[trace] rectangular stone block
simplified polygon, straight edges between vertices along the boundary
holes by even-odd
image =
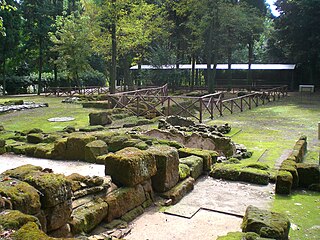
[[[167,191],[177,184],[179,180],[179,159],[178,152],[175,148],[163,145],[159,145],[148,149],[148,150],[155,158],[156,162],[157,172],[152,178],[152,185],[153,189],[157,192],[163,192]]]
[[[106,218],[106,222],[110,222],[114,219],[122,217],[124,214],[137,207],[138,206],[143,204],[146,200],[146,198],[144,190],[142,186],[140,185],[136,185],[138,186],[127,188],[120,188],[112,192],[108,195],[106,196],[105,201],[108,203],[109,207],[108,214]]]
[[[118,185],[123,186],[131,187],[143,182],[149,179],[156,174],[156,170],[157,171],[155,158],[150,152],[141,150],[137,148],[132,147],[128,147],[121,150],[115,153],[111,153],[106,156],[105,161],[105,171],[106,175],[111,175],[112,181]]]
[[[195,179],[197,179],[203,172],[203,158],[193,155],[183,158],[180,158],[179,162],[182,164],[185,164],[189,166],[190,170],[190,176]]]

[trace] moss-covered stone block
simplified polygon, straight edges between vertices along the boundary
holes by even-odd
[[[5,147],[6,143],[7,142],[3,139],[0,139],[0,148]]]
[[[183,180],[188,177],[190,176],[190,169],[188,165],[179,163],[179,180]]]
[[[253,206],[249,206],[246,210],[245,215],[243,219],[242,226],[242,232],[254,232],[258,234],[262,237],[268,238],[272,238],[282,240],[287,240],[290,228],[290,222],[288,218],[283,214],[278,213],[260,209]]]
[[[23,180],[31,185],[37,189],[41,193],[40,198],[42,208],[49,208],[57,205],[71,199],[72,194],[70,181],[68,181],[64,175],[60,174],[49,173],[43,172],[36,172],[31,175],[25,176]]]
[[[23,213],[18,210],[5,210],[1,212],[0,213],[0,227],[1,225],[4,229],[5,230],[17,230],[23,226],[25,224],[29,222],[33,222],[37,224],[39,227],[41,226],[39,220],[34,216],[26,214]]]
[[[183,147],[184,147],[184,145],[176,141],[172,141],[163,139],[158,139],[156,140],[155,140],[154,144],[158,144],[167,145],[173,147],[177,148],[175,149],[179,149]]]
[[[30,165],[24,165],[14,169],[8,170],[3,173],[5,175],[16,178],[20,180],[28,183],[32,186],[37,189],[40,194],[40,199],[42,208],[47,208],[52,207],[56,205],[71,199],[72,194],[71,189],[71,182],[67,180],[65,176],[61,174],[58,174],[43,172],[41,167]]]
[[[89,143],[85,146],[85,161],[95,163],[98,156],[108,153],[108,147],[106,143],[104,141],[100,140],[96,140]]]
[[[179,180],[179,159],[178,152],[175,148],[163,145],[154,146],[149,148],[148,152],[152,154],[156,161],[156,166],[157,170],[156,174],[152,178],[152,183],[153,189],[157,192],[163,192],[167,191],[177,184]]]
[[[112,136],[108,141],[108,150],[111,152],[115,152],[120,150],[128,146],[125,144],[130,138],[130,136],[125,134],[121,134],[121,135]],[[130,145],[130,142],[126,144]],[[133,143],[132,147],[134,145]]]
[[[308,188],[311,184],[318,183],[320,182],[320,166],[316,164],[298,163],[297,166],[297,170],[299,178],[299,186],[301,187]]]
[[[161,194],[161,196],[167,199],[171,199],[172,200],[172,204],[176,204],[177,203],[188,193],[193,190],[195,181],[192,177],[189,177],[184,180],[180,182],[174,187],[170,190],[166,192]]]
[[[231,165],[237,165],[235,164],[226,164],[218,163],[220,164],[215,164],[211,171],[210,172],[210,176],[214,178],[221,179],[236,181],[239,179],[240,173],[240,169]]]
[[[44,138],[44,135],[41,133],[30,133],[32,134],[28,134],[27,137],[27,142],[30,143],[37,144],[43,142]]]
[[[37,190],[33,187],[29,185],[29,184],[13,178],[9,178],[5,175],[0,177],[0,196],[5,197],[11,204],[13,209],[18,210],[24,213],[33,215],[39,213],[41,208],[40,201],[40,197]]]
[[[133,146],[141,150],[147,150],[149,147],[149,145],[145,142],[142,141],[137,143]]]
[[[105,171],[106,175],[110,175],[115,183],[124,186],[134,186],[144,181],[149,179],[156,174],[156,170],[157,171],[155,158],[150,152],[141,150],[133,147],[128,147],[130,148],[125,148],[115,153],[109,153],[105,159]]]
[[[205,171],[209,171],[211,168],[212,163],[216,162],[219,155],[216,151],[207,150],[194,148],[180,148],[179,151],[179,155],[181,158],[186,157],[193,155],[200,157],[203,159],[203,170]]]
[[[95,140],[95,137],[89,134],[83,134],[76,133],[72,134],[67,138],[66,145],[65,155],[66,159],[73,160],[85,160],[85,146],[89,143]]]
[[[292,188],[294,189],[298,187],[299,185],[299,178],[297,170],[295,166],[293,165],[287,164],[283,164],[281,165],[279,170],[281,171],[285,171],[290,172],[293,178],[292,184]]]
[[[108,222],[110,222],[114,219],[122,217],[124,214],[137,207],[143,204],[146,200],[146,196],[143,188],[141,185],[137,185],[134,187],[130,187],[120,188],[112,192],[106,196],[105,200],[108,204],[109,205],[108,214],[105,220]]]
[[[139,206],[135,208],[124,214],[121,218],[121,220],[122,220],[128,223],[132,221],[136,218],[144,213],[144,208],[141,206]]]
[[[75,209],[72,214],[70,224],[71,230],[73,234],[78,234],[83,232],[87,233],[94,229],[107,215],[108,213],[108,203],[101,199],[96,199],[96,200],[88,203]]]
[[[188,165],[190,169],[190,176],[195,179],[197,179],[203,172],[203,158],[193,155],[190,156],[182,158],[179,159],[179,163]]]
[[[278,171],[276,182],[276,186],[275,190],[276,194],[290,194],[291,192],[293,180],[292,174],[290,172],[286,171]]]
[[[7,152],[7,151],[6,147],[0,147],[0,155],[1,155]]]
[[[38,166],[36,166],[29,164],[25,164],[27,165],[23,165],[16,168],[10,169],[2,173],[4,176],[8,176],[22,180],[26,177],[26,176],[31,175],[36,172],[42,171],[42,167]]]
[[[242,168],[240,171],[239,180],[241,181],[258,184],[263,185],[268,185],[269,181],[269,175],[266,171],[254,168]]]
[[[90,113],[89,116],[89,122],[91,126],[96,125],[100,125],[104,126],[112,123],[112,121],[107,112],[99,112],[97,113]]]
[[[41,240],[77,240],[74,238],[54,238],[50,237],[40,230],[36,223],[32,222],[29,222],[24,225],[17,231],[12,234],[11,236],[13,240],[36,240],[34,239]]]
[[[51,155],[52,159],[66,159],[67,145],[67,138],[62,138],[55,141]]]
[[[52,157],[52,152],[54,149],[54,145],[52,144],[38,144],[34,150],[33,156],[37,158],[51,159]],[[27,151],[26,152],[27,154]]]

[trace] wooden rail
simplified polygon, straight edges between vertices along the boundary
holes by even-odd
[[[236,111],[238,111],[242,112],[247,109],[251,110],[254,106],[256,107],[260,105],[263,105],[269,102],[278,100],[282,97],[287,96],[287,92],[288,88],[286,84],[285,86],[276,87],[271,89],[267,89],[260,92],[251,93],[246,95],[235,98],[227,99],[221,101],[219,107],[218,106],[219,115],[223,117],[225,111],[232,114]]]
[[[92,86],[88,86],[84,87],[49,87],[45,89],[45,96],[55,95],[56,96],[65,96],[69,97],[81,95],[89,95],[87,96],[102,94],[107,94],[108,92],[108,87]]]

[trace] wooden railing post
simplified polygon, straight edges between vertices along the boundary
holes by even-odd
[[[168,97],[167,110],[167,114],[165,115],[169,116],[170,114],[170,103],[171,99],[172,98]]]
[[[202,123],[202,118],[203,116],[202,117],[203,112],[202,107],[203,103],[202,102],[202,98],[199,98],[199,122]]]

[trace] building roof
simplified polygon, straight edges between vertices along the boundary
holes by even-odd
[[[251,69],[254,70],[294,70],[296,65],[294,64],[251,64]],[[141,69],[146,70],[158,69],[165,70],[176,69],[176,64],[171,64],[173,65],[163,65],[158,67],[150,65],[141,65]],[[249,64],[232,64],[230,69],[237,70],[248,70],[249,66]],[[193,65],[189,64],[179,64],[179,69],[191,69]],[[217,69],[220,70],[227,70],[228,68],[228,64],[217,64]],[[194,69],[207,69],[207,65],[205,64],[196,64]],[[138,70],[138,65],[136,65],[130,68],[132,70]],[[213,65],[211,65],[211,68],[213,68]]]

